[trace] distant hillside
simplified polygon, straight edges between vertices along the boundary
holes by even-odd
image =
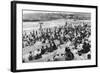
[[[75,19],[86,20],[90,20],[91,18],[90,19],[90,14],[88,13],[73,13],[69,14],[65,13],[32,13],[28,14],[29,13],[23,15],[23,19],[24,23],[26,21],[35,21],[33,22],[40,21],[46,21],[58,19]]]

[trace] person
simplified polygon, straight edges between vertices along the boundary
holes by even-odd
[[[29,61],[33,60],[32,52],[30,50],[29,54],[29,58],[28,56]]]
[[[90,47],[91,47],[89,43],[88,42],[84,42],[83,47],[83,49],[77,52],[80,53],[84,54],[89,52],[90,51]]]
[[[65,52],[65,60],[73,60],[74,59],[74,55],[73,54],[67,46],[65,49],[66,54]]]
[[[38,59],[42,58],[41,52],[40,49],[37,49],[37,54],[35,55],[35,59]]]
[[[91,59],[91,54],[88,54],[87,57],[87,59]]]
[[[46,51],[42,45],[41,51],[41,55],[45,54]]]

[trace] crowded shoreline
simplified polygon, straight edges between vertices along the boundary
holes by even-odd
[[[44,29],[42,25],[46,24],[44,23],[39,23],[39,29],[37,30],[33,30],[27,34],[24,30],[22,37],[23,57],[23,62],[32,62],[36,61],[36,62],[40,61],[41,62],[56,61],[60,61],[77,60],[86,60],[91,59],[91,38],[90,40],[91,34],[91,27],[89,23],[83,22],[82,24],[82,22],[78,24],[74,24],[75,21],[72,22],[74,23],[70,23],[66,21],[64,25],[51,27],[45,28]],[[75,20],[78,21],[80,20]]]

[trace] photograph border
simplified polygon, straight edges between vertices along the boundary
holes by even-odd
[[[84,68],[97,67],[98,65],[98,6],[83,5],[79,5],[69,4],[65,4],[51,3],[39,2],[35,2],[21,1],[11,1],[11,70],[12,72],[16,72],[31,71],[38,71],[47,70],[51,70],[66,69],[80,68]],[[96,34],[96,39],[95,37],[96,45],[96,64],[94,65],[77,66],[67,67],[63,67],[49,68],[45,68],[33,69],[29,69],[17,70],[16,67],[17,63],[16,65],[17,61],[16,63],[16,51],[17,53],[16,49],[17,45],[16,47],[16,34],[17,36],[16,29],[17,29],[16,24],[16,20],[17,22],[16,18],[16,14],[17,8],[16,10],[17,4],[29,4],[42,5],[57,6],[61,6],[74,7],[89,8],[95,8],[96,10],[96,23],[95,21],[96,25],[96,29],[95,27],[96,31],[95,30]]]

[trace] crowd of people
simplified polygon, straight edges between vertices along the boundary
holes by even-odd
[[[66,22],[64,26],[56,26],[51,28],[47,27],[49,28],[43,28],[41,23],[40,25],[40,28],[38,30],[34,30],[28,34],[25,32],[23,33],[22,40],[22,47],[25,48],[29,46],[32,46],[36,44],[34,43],[40,42],[42,43],[41,48],[39,48],[33,51],[29,51],[28,54],[27,61],[31,61],[36,60],[43,58],[43,55],[55,52],[56,50],[56,55],[55,53],[52,57],[51,55],[52,58],[45,59],[47,60],[45,61],[50,61],[69,60],[81,59],[82,60],[87,59],[91,59],[91,53],[90,55],[91,49],[90,51],[91,45],[91,39],[90,41],[91,35],[91,26],[88,24],[83,22],[83,23],[76,25],[77,24],[73,25],[75,24],[70,24]],[[23,62],[26,62],[25,57],[23,58]],[[83,55],[85,54],[87,54],[85,58]],[[34,52],[35,51],[37,52]]]

